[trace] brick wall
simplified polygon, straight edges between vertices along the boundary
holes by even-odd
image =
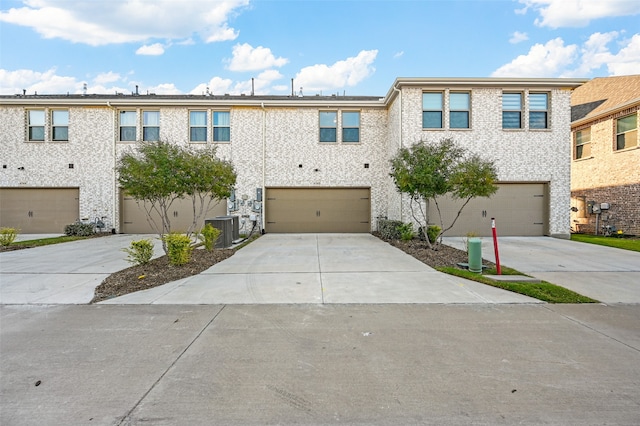
[[[595,229],[596,215],[585,212],[588,201],[594,201],[598,203],[610,203],[610,209],[601,214],[599,220],[599,226],[609,223],[619,229],[623,230],[625,234],[636,235],[640,235],[640,183],[625,185],[613,186],[579,190],[572,191],[573,204],[580,210],[572,214],[572,219],[576,221],[579,225],[579,231],[591,234],[595,233]],[[603,233],[600,228],[597,233]]]

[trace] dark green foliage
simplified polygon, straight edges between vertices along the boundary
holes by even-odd
[[[64,231],[65,235],[70,236],[90,236],[95,234],[95,229],[94,224],[86,223],[74,223],[65,226]]]
[[[186,235],[174,232],[164,235],[163,239],[167,247],[167,256],[171,265],[180,266],[187,264],[190,260],[193,247],[191,243],[191,239]]]
[[[200,233],[200,236],[204,243],[204,246],[207,251],[213,251],[215,247],[215,243],[221,234],[220,230],[214,227],[209,223],[207,223]]]
[[[131,263],[135,265],[143,265],[149,263],[149,262],[153,256],[153,243],[147,239],[142,239],[144,240],[132,241],[129,248],[121,249],[128,254],[127,260]]]
[[[399,227],[404,224],[400,221],[395,220],[380,219],[378,222],[378,231],[382,239],[389,240],[396,240],[401,238]]]

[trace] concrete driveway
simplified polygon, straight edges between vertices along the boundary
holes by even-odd
[[[640,252],[636,252],[614,248],[547,237],[498,237],[499,258],[502,264],[514,268],[525,274],[562,286],[605,303],[640,303]],[[492,238],[482,238],[482,258],[495,262],[494,248]],[[458,248],[464,248],[463,238],[444,238],[445,244]]]
[[[198,275],[154,288],[101,302],[107,304],[189,304],[366,303],[540,303],[534,299],[438,272],[399,250],[369,234],[267,234],[238,251],[235,255]],[[94,288],[111,273],[129,266],[121,249],[142,235],[116,235],[106,237],[0,254],[0,304],[84,304],[92,300]],[[162,250],[156,246],[156,254]]]
[[[197,275],[162,286],[101,302],[105,304],[279,304],[302,303],[322,304],[367,303],[539,303],[538,300],[438,272],[412,257],[369,234],[267,234],[243,248],[230,258]]]

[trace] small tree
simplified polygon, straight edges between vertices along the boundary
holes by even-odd
[[[433,245],[427,237],[427,246],[436,250],[443,234],[454,226],[465,206],[475,197],[489,197],[497,191],[497,172],[493,162],[486,160],[475,154],[471,155],[465,149],[458,146],[450,139],[444,139],[437,143],[429,143],[422,141],[408,148],[401,148],[391,162],[391,175],[398,190],[410,196],[410,207],[413,218],[422,228],[427,229],[429,223],[428,202],[435,204],[441,229]],[[449,194],[455,199],[461,199],[461,206],[451,224],[445,225],[438,203],[438,197]]]
[[[231,163],[218,159],[215,155],[215,148],[189,149],[181,146],[160,141],[161,142],[144,142],[138,145],[136,150],[124,153],[119,160],[117,165],[118,181],[122,189],[142,204],[147,214],[147,219],[162,241],[163,249],[167,254],[167,244],[164,236],[172,232],[169,210],[172,204],[178,199],[191,198],[193,207],[193,219],[186,236],[191,237],[200,218],[211,208],[213,203],[229,196],[236,181],[236,174]],[[160,218],[158,223],[154,218],[154,212]]]

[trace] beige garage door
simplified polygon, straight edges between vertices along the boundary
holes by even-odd
[[[63,233],[65,226],[74,222],[79,218],[79,188],[0,188],[0,227],[11,227],[19,229],[21,233]]]
[[[499,185],[499,191],[490,198],[478,198],[471,201],[465,208],[453,228],[444,235],[449,236],[464,236],[470,233],[480,236],[491,236],[491,218],[496,218],[496,227],[498,235],[507,236],[540,236],[548,234],[548,205],[549,207],[547,184],[543,183],[504,183]],[[449,225],[457,213],[461,204],[460,200],[452,201],[449,197],[438,200],[445,224]],[[432,202],[429,209],[430,223],[438,223],[437,211]]]
[[[121,192],[120,199],[121,233],[132,234],[152,234],[156,233],[147,219],[147,214],[144,208],[132,197],[125,195]],[[178,199],[172,204],[169,215],[172,230],[179,232],[186,232],[193,220],[193,209],[191,199]],[[226,215],[226,200],[222,200],[216,205],[205,215],[201,219],[196,229],[201,229],[205,219]],[[158,214],[153,214],[153,217],[157,224],[161,224]]]
[[[266,232],[279,233],[366,233],[371,231],[370,220],[370,188],[267,188],[265,208],[266,221],[265,228]]]

